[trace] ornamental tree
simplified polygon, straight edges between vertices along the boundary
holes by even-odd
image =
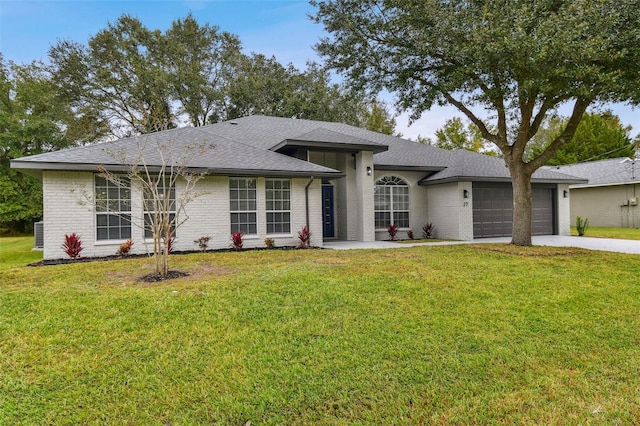
[[[640,64],[640,2],[636,0],[520,0],[509,1],[388,0],[314,0],[317,11],[313,19],[324,26],[329,35],[315,46],[331,68],[343,73],[351,84],[374,91],[385,89],[396,94],[398,107],[410,111],[415,120],[434,105],[452,104],[479,128],[482,138],[495,144],[502,154],[512,179],[514,200],[513,245],[531,245],[531,177],[536,170],[548,162],[560,148],[571,140],[588,106],[606,102],[637,102],[639,98]],[[568,105],[571,112],[561,132],[535,157],[526,159],[527,147],[546,117],[564,105]]]

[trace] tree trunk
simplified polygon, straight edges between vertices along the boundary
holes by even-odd
[[[522,165],[509,166],[511,172],[513,193],[513,227],[511,244],[522,246],[532,246],[532,198],[531,177]]]

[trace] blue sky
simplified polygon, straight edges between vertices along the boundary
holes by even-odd
[[[304,68],[306,61],[322,62],[313,49],[314,45],[323,34],[323,29],[309,20],[306,16],[315,11],[306,0],[165,0],[161,1],[143,0],[128,1],[110,0],[51,0],[45,1],[23,0],[0,0],[0,49],[5,59],[20,63],[28,63],[34,60],[47,60],[47,50],[59,40],[68,39],[84,43],[93,35],[125,13],[137,17],[149,28],[166,30],[174,19],[185,17],[190,11],[200,23],[207,22],[239,36],[246,52],[256,52],[275,57],[283,64],[293,63],[297,68]],[[397,117],[397,129],[406,137],[415,138],[419,135],[433,138],[433,133],[444,125],[446,119],[462,115],[451,107],[444,107],[425,112],[417,122],[409,125],[406,113]],[[640,132],[640,110],[623,105],[612,105],[614,113],[618,114],[624,124],[633,126],[632,137]],[[390,103],[393,98],[387,94],[383,97]],[[560,113],[569,114],[563,108]]]

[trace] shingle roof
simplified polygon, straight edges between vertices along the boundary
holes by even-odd
[[[587,179],[588,183],[577,186],[610,185],[636,183],[640,183],[640,160],[632,160],[626,157],[616,158],[566,165],[549,167],[549,169]]]
[[[426,176],[421,183],[426,185],[461,180],[487,180],[510,181],[509,173],[502,159],[462,150],[451,151],[340,123],[262,116],[256,115],[195,128],[187,127],[106,143],[74,148],[12,160],[12,167],[23,169],[93,170],[100,164],[116,169],[119,165],[113,153],[125,153],[132,162],[138,155],[137,144],[145,144],[144,157],[148,165],[162,165],[160,154],[161,150],[177,159],[189,148],[197,145],[204,149],[188,163],[190,167],[204,169],[213,174],[294,175],[324,177],[342,177],[342,172],[278,153],[274,151],[287,145],[304,146],[350,151],[369,150],[374,152],[374,166],[379,169],[424,171]],[[553,170],[541,169],[534,174],[533,181],[578,183],[583,181]],[[170,149],[158,150],[160,144],[170,144]]]
[[[422,180],[419,184],[429,185],[454,181],[490,181],[503,182],[511,181],[510,173],[503,159],[481,154],[466,150],[459,149],[452,151],[445,169],[430,176]],[[532,177],[532,182],[543,183],[560,182],[569,184],[583,182],[583,180],[570,175],[566,173],[562,173],[544,168],[536,170]]]
[[[246,144],[217,134],[210,129],[206,133],[200,128],[187,127],[104,143],[62,150],[13,160],[11,165],[16,168],[39,169],[92,170],[98,166],[103,165],[108,168],[116,169],[119,165],[138,163],[139,147],[144,154],[144,161],[149,166],[160,166],[163,162],[161,154],[167,157],[167,164],[183,164],[183,159],[188,159],[188,167],[196,169],[203,169],[214,174],[249,174],[268,175],[341,176],[341,172],[319,165]]]

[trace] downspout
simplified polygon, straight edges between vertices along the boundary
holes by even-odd
[[[314,176],[311,176],[309,181],[305,187],[305,197],[306,217],[306,226],[308,231],[310,228],[309,218],[310,214],[309,211],[309,188],[311,184],[312,184],[314,180]]]

